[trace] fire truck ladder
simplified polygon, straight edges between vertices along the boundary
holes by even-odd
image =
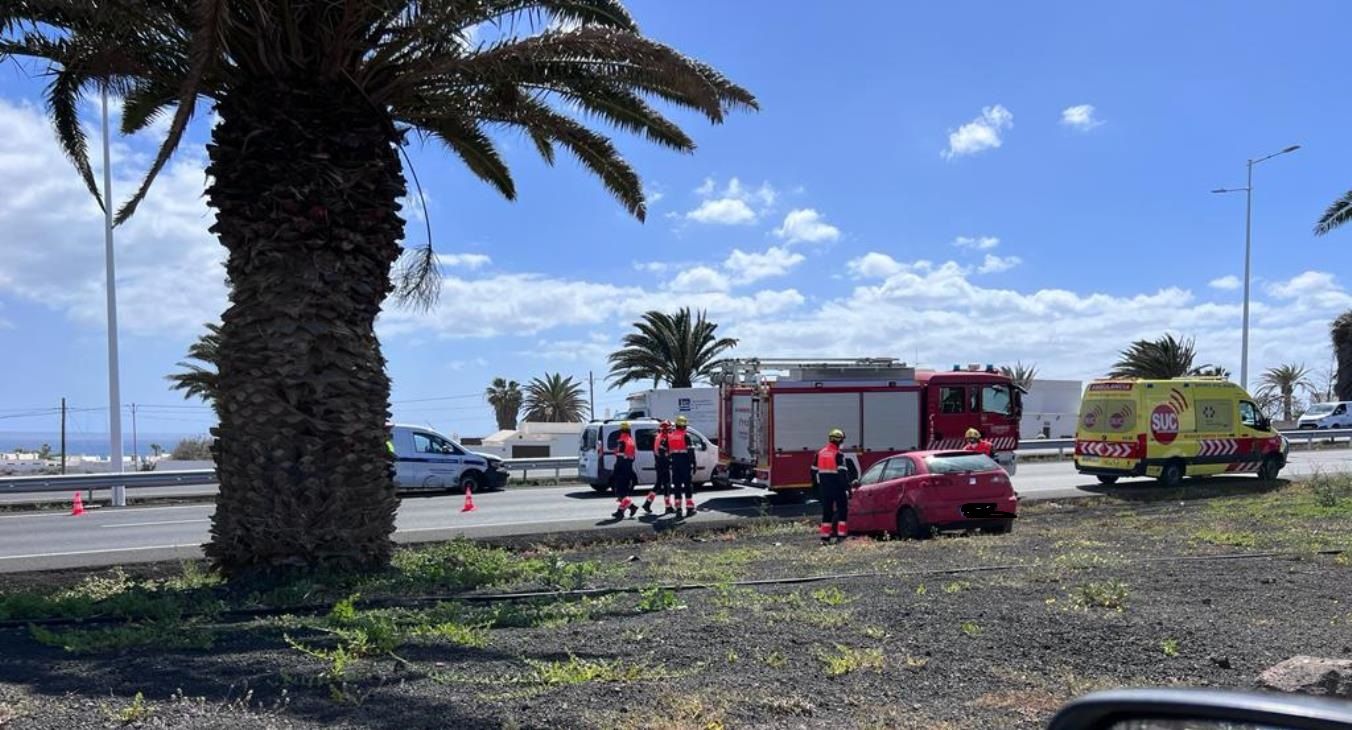
[[[906,368],[907,364],[894,358],[879,357],[875,358],[749,358],[724,360],[721,365],[721,383],[729,385],[755,384],[763,371],[795,371],[828,374],[833,377],[846,378],[852,375],[863,375],[874,374],[884,371]]]

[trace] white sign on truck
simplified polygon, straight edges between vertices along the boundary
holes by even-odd
[[[673,421],[679,416],[686,416],[689,426],[706,434],[717,434],[718,427],[720,395],[717,387],[694,387],[688,388],[651,389],[628,395],[629,418],[650,418]]]

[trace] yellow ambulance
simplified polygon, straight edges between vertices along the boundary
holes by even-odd
[[[1076,433],[1075,462],[1078,472],[1097,476],[1100,482],[1112,485],[1119,477],[1150,476],[1167,486],[1176,486],[1184,477],[1236,473],[1255,473],[1265,480],[1273,480],[1285,465],[1289,444],[1243,389],[1221,377],[1188,377],[1164,380],[1110,379],[1093,381],[1084,392]]]

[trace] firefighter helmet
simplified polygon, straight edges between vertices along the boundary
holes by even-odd
[[[688,425],[688,420],[686,416],[682,415],[675,418],[675,425],[678,427],[684,427]]]
[[[622,432],[629,432],[631,429],[630,423],[627,421],[621,421],[619,425],[619,430]]]
[[[832,443],[841,444],[845,439],[845,433],[840,428],[833,428],[828,434],[828,438]]]
[[[980,440],[982,435],[978,429],[974,428],[968,428],[965,435],[967,440]]]

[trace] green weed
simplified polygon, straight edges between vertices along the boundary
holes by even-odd
[[[35,625],[29,627],[30,634],[38,642],[48,646],[57,647],[74,654],[92,654],[141,648],[151,648],[167,650],[197,649],[204,650],[212,647],[215,639],[215,633],[196,622],[163,622],[141,623],[83,629],[51,630]]]
[[[975,638],[983,633],[983,628],[974,622],[967,621],[960,624],[960,629],[967,637]]]
[[[654,586],[640,590],[640,597],[637,608],[641,613],[649,613],[671,610],[681,607],[675,591],[659,586]]]
[[[841,606],[853,602],[854,598],[843,592],[839,587],[831,586],[831,587],[814,590],[811,594],[813,598],[823,605],[832,606]]]
[[[1171,658],[1179,656],[1179,642],[1175,639],[1169,638],[1171,639],[1166,639],[1161,642],[1161,648],[1165,656]]]
[[[1071,593],[1071,599],[1074,606],[1081,609],[1088,609],[1094,607],[1098,607],[1121,612],[1126,608],[1126,600],[1128,593],[1128,585],[1114,579],[1102,582],[1093,582],[1075,587]]]
[[[818,658],[825,666],[825,672],[828,677],[836,677],[858,671],[869,670],[880,672],[884,665],[884,655],[880,649],[858,649],[836,643],[834,651],[823,651],[818,654]]]

